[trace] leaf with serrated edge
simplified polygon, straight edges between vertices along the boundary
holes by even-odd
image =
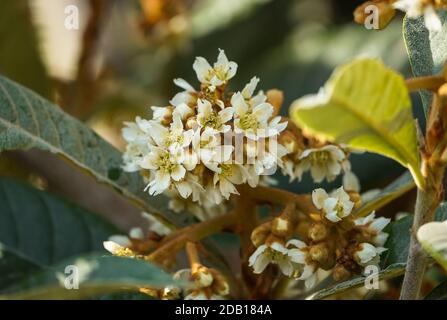
[[[336,69],[318,95],[307,96],[295,101],[290,112],[292,120],[300,127],[319,137],[342,144],[345,144],[354,149],[358,149],[376,153],[392,158],[410,170],[417,185],[423,188],[424,180],[419,168],[419,156],[416,137],[416,130],[412,114],[411,103],[406,85],[401,75],[386,67],[379,61],[375,59],[358,59]]]
[[[121,155],[119,151],[102,139],[89,128],[76,119],[63,112],[59,108],[27,89],[0,75],[0,151],[9,150],[37,148],[57,154],[69,160],[77,166],[85,170],[100,182],[109,185],[146,211],[151,213],[165,223],[169,222],[178,226],[186,224],[181,215],[174,213],[168,209],[167,200],[164,196],[151,197],[143,191],[144,183],[138,173],[131,174],[124,172],[121,167]]]

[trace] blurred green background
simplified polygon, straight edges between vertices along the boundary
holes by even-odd
[[[401,32],[401,19],[397,18],[384,31],[370,31],[352,21],[352,11],[363,1],[310,0],[112,0],[8,0],[0,2],[0,73],[26,86],[58,104],[67,112],[87,123],[118,149],[124,148],[120,133],[123,121],[133,120],[136,115],[150,116],[150,105],[165,105],[178,89],[172,83],[172,78],[181,77],[197,85],[192,66],[195,56],[203,56],[214,62],[218,48],[224,49],[228,57],[239,64],[238,72],[230,88],[238,91],[253,75],[262,78],[259,87],[263,89],[278,88],[284,92],[285,100],[282,112],[286,115],[291,101],[303,95],[316,92],[336,66],[359,56],[372,56],[381,58],[388,65],[409,76],[410,70]],[[360,178],[363,190],[384,186],[404,170],[392,161],[376,155],[364,154],[352,156],[353,168]],[[300,183],[288,184],[286,178],[278,176],[282,187],[298,192],[309,191],[312,185],[308,176]],[[71,30],[66,28],[67,8],[73,4],[79,11],[79,29]],[[419,96],[413,96],[414,108],[416,116],[422,117]],[[12,167],[3,163],[2,171],[12,175]],[[337,181],[330,186],[335,186],[341,182]]]

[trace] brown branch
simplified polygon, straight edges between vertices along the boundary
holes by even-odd
[[[409,91],[415,91],[424,89],[427,90],[431,91],[436,92],[442,84],[443,84],[447,81],[443,78],[445,77],[437,76],[423,76],[425,77],[420,77],[410,78],[405,80],[406,85]]]

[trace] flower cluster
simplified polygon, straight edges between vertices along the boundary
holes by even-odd
[[[369,265],[378,265],[380,258],[380,254],[386,250],[383,246],[389,236],[382,231],[391,220],[383,217],[376,218],[374,211],[365,217],[356,217],[352,215],[353,210],[360,205],[360,196],[354,192],[347,192],[341,187],[329,194],[324,189],[317,189],[313,191],[312,196],[313,203],[318,211],[295,221],[288,215],[282,214],[271,221],[258,226],[252,233],[252,241],[257,248],[249,259],[249,264],[253,267],[254,273],[262,273],[268,264],[276,264],[284,275],[305,281],[306,287],[312,286],[315,282],[317,269],[333,270],[333,277],[337,280],[347,279],[352,274],[361,272],[363,268]]]
[[[229,80],[236,74],[237,64],[227,59],[222,49],[216,62],[212,67],[203,57],[197,57],[193,66],[201,85],[198,91],[183,79],[175,79],[174,83],[183,89],[170,100],[170,105],[165,107],[152,107],[153,119],[147,120],[137,117],[135,122],[127,123],[122,135],[128,144],[123,158],[125,171],[141,171],[147,182],[146,190],[152,195],[167,193],[175,200],[170,207],[178,211],[185,208],[194,209],[193,202],[208,209],[229,199],[231,194],[239,194],[235,186],[246,183],[253,187],[259,184],[259,176],[271,170],[275,170],[285,152],[285,148],[276,144],[276,138],[286,128],[287,123],[274,114],[276,109],[267,101],[267,96],[261,91],[255,93],[259,79],[255,77],[239,92],[229,94],[225,90]],[[182,204],[182,200],[188,201]]]

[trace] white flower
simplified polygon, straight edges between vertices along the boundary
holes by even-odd
[[[304,242],[294,239],[287,241],[286,247],[290,248],[288,254],[291,260],[292,266],[294,270],[292,276],[298,280],[304,280],[306,288],[312,288],[317,281],[317,273],[316,275],[317,268],[313,265],[308,263],[307,253],[304,249],[308,246]]]
[[[280,123],[281,117],[276,117],[269,122],[274,110],[272,105],[266,102],[263,102],[254,106],[250,106],[244,98],[242,93],[238,92],[233,95],[231,99],[231,103],[234,109],[234,127],[235,133],[243,133],[248,139],[257,140],[262,137],[264,138],[278,135],[282,131],[286,128],[287,122]]]
[[[293,268],[291,262],[291,258],[288,254],[289,250],[282,244],[278,242],[274,242],[269,245],[264,244],[259,246],[255,251],[249,258],[249,266],[253,268],[253,272],[257,274],[262,273],[269,264],[277,264],[283,274],[287,276],[291,276],[293,272]]]
[[[225,84],[236,74],[237,68],[237,64],[234,62],[228,60],[223,50],[219,49],[219,53],[217,61],[212,67],[205,58],[201,57],[197,57],[193,65],[193,69],[194,69],[197,75],[198,80],[203,84],[209,86],[212,92],[217,87]]]
[[[245,169],[242,165],[234,164],[219,164],[218,168],[218,172],[215,172],[213,180],[214,185],[218,185],[220,191],[223,197],[228,200],[231,194],[239,194],[239,193],[234,185],[238,185],[244,183],[246,180],[247,173]]]
[[[179,78],[175,79],[174,80],[174,84],[175,84],[181,88],[185,90],[184,91],[177,93],[170,101],[171,105],[175,107],[179,107],[181,104],[185,104],[189,107],[194,106],[196,105],[197,97],[197,93],[195,89],[187,82],[183,79]]]
[[[388,234],[381,231],[390,223],[391,219],[382,217],[375,218],[375,212],[372,213],[365,217],[358,218],[354,220],[355,225],[361,227],[366,228],[367,232],[374,236],[372,243],[377,246],[383,246],[388,238]]]
[[[198,158],[205,166],[214,171],[218,171],[218,164],[226,162],[230,159],[232,153],[234,148],[232,145],[221,145],[221,137],[218,132],[208,126],[202,133],[199,129],[196,131],[193,137],[192,143],[193,149],[198,156]]]
[[[218,286],[213,286],[215,280],[212,273],[206,268],[202,268],[193,274],[191,269],[182,269],[178,271],[174,274],[173,278],[177,280],[182,280],[190,283],[189,287],[187,290],[187,294],[184,299],[187,300],[224,300],[225,296],[229,294],[229,286],[225,281]]]
[[[259,82],[259,78],[255,77],[253,77],[250,81],[244,88],[241,92],[242,96],[251,108],[260,104],[266,101],[267,99],[266,95],[262,92],[264,91],[259,91],[257,95],[253,96],[255,90],[257,85]]]
[[[338,222],[349,215],[354,207],[354,203],[350,199],[349,195],[343,190],[343,187],[340,187],[329,195],[321,188],[317,189],[312,192],[312,199],[314,204],[318,209],[323,211],[327,219],[333,222]]]
[[[278,242],[272,242],[270,245],[264,244],[258,247],[254,253],[249,257],[249,266],[253,267],[253,272],[257,274],[262,273],[269,264],[276,264],[284,275],[295,278],[298,280],[304,280],[307,288],[312,287],[315,283],[316,279],[315,272],[315,267],[307,263],[307,253],[303,249],[307,247],[306,243],[295,239],[287,241],[286,246]]]
[[[197,121],[200,127],[205,128],[211,128],[218,132],[226,132],[231,129],[231,125],[225,124],[233,118],[233,108],[231,107],[221,108],[221,110],[217,112],[213,110],[211,103],[207,100],[199,99],[198,102],[198,108]]]
[[[151,107],[152,111],[152,117],[154,121],[160,122],[165,119],[171,115],[171,111],[170,108],[166,107],[161,107],[153,106]]]
[[[354,253],[354,258],[359,265],[365,267],[368,265],[378,265],[380,261],[380,254],[388,249],[381,247],[376,247],[373,245],[369,243],[361,243],[358,250]]]
[[[155,121],[151,121],[149,131],[150,131],[150,135],[155,143],[156,146],[161,147],[168,148],[171,152],[178,148],[185,148],[191,143],[194,132],[192,129],[185,131],[180,116],[174,116],[170,128],[168,128]]]
[[[155,172],[154,179],[147,184],[145,191],[149,188],[149,194],[153,195],[157,195],[168,189],[173,181],[181,181],[185,175],[186,171],[185,167],[181,164],[184,156],[182,151],[178,151],[174,154],[170,152],[166,148],[162,148],[153,146],[150,153],[140,162],[140,166],[144,169],[152,170]]]
[[[172,231],[172,230],[163,224],[157,219],[148,213],[143,211],[142,215],[149,223],[149,230],[159,235],[160,236],[164,236],[169,235]]]
[[[394,1],[393,6],[398,9],[407,13],[408,17],[412,18],[416,18],[424,15],[425,24],[428,30],[433,31],[440,31],[442,27],[442,23],[441,23],[440,19],[436,13],[435,8],[431,5],[422,0],[399,0],[395,2]]]
[[[309,170],[314,181],[318,183],[322,182],[325,178],[329,181],[333,181],[341,172],[342,168],[342,164],[346,157],[346,154],[338,147],[334,145],[328,145],[323,147],[304,150],[299,158],[299,162],[296,166],[294,172],[294,176],[301,179],[303,173]]]

